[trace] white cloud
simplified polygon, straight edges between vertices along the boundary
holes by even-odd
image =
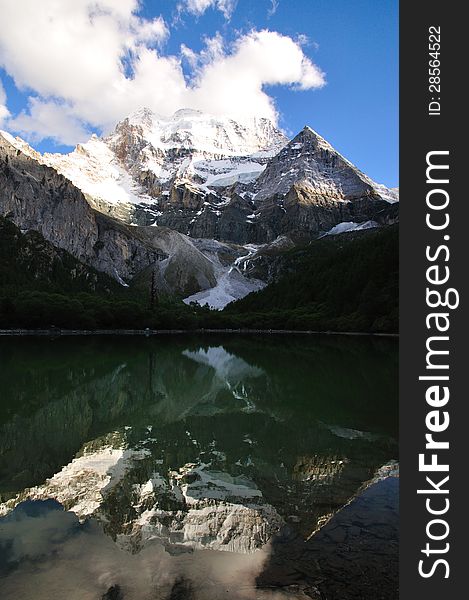
[[[50,138],[67,145],[74,145],[80,142],[86,142],[90,136],[90,131],[86,129],[79,119],[74,116],[73,111],[69,106],[51,101],[45,101],[35,98],[30,98],[29,103],[29,112],[23,111],[16,118],[9,120],[8,127],[21,135],[26,137],[31,141],[39,141],[45,138]]]
[[[269,9],[267,14],[268,18],[272,17],[276,12],[278,8],[279,4],[279,0],[271,0],[271,5]]]
[[[20,88],[30,88],[45,96],[56,96],[80,100],[104,86],[111,80],[117,82],[122,75],[122,60],[129,51],[137,51],[139,44],[164,40],[167,30],[162,19],[146,21],[135,16],[134,12],[138,9],[138,0],[74,0],[70,2],[62,2],[55,0],[21,0],[0,0],[0,11],[2,15],[2,26],[0,32],[0,63],[14,76],[15,82]]]
[[[214,37],[205,37],[204,42],[205,46],[198,54],[184,44],[181,45],[181,56],[188,61],[195,74],[200,73],[203,67],[220,59],[224,56],[225,50],[224,40],[219,32]]]
[[[51,137],[70,146],[81,141],[91,127],[106,131],[135,109],[145,105],[161,115],[170,115],[180,108],[194,108],[215,114],[229,115],[242,120],[252,116],[266,116],[275,121],[277,116],[275,105],[264,88],[269,85],[285,85],[298,90],[307,90],[324,86],[324,75],[304,53],[299,42],[273,31],[255,31],[239,36],[235,43],[227,47],[220,33],[205,40],[205,48],[199,54],[182,44],[179,55],[164,55],[163,45],[170,32],[161,17],[151,20],[138,17],[139,0],[76,0],[69,2],[54,0],[0,0],[2,23],[0,30],[0,64],[13,78],[17,87],[30,94],[29,109],[9,121],[9,127],[32,140]],[[201,10],[213,5],[223,12],[235,3],[224,0],[189,0]],[[181,66],[184,59],[192,70],[189,78],[185,76]],[[0,107],[5,104],[0,91]]]
[[[238,39],[231,53],[226,54],[220,49],[213,60],[206,62],[200,67],[195,84],[189,93],[193,106],[214,113],[224,112],[240,119],[253,115],[266,116],[276,121],[277,115],[275,107],[271,98],[264,89],[264,85],[285,85],[304,90],[322,87],[325,83],[324,73],[305,56],[300,46],[290,38],[275,32],[264,30],[252,32]]]
[[[0,79],[0,127],[4,125],[3,124],[9,116],[10,114],[7,108],[6,103],[6,94],[2,83]]]
[[[237,0],[184,0],[178,4],[178,11],[186,11],[198,17],[205,13],[206,10],[210,8],[216,9],[223,13],[225,19],[229,20],[234,12],[237,2]]]

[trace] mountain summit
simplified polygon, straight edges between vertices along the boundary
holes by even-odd
[[[134,112],[116,126],[115,131],[108,139],[110,143],[132,130],[137,133],[156,150],[189,150],[196,154],[204,154],[212,157],[233,155],[238,156],[249,155],[268,149],[277,150],[288,140],[267,118],[253,118],[241,123],[229,118],[217,117],[193,109],[181,109],[177,111],[168,119],[157,115],[147,108],[143,108]]]
[[[147,108],[140,108],[117,124],[113,132],[102,138],[95,136],[68,155],[45,154],[42,161],[60,172],[82,190],[93,207],[130,224],[149,225],[162,225],[193,237],[240,243],[266,243],[283,234],[308,237],[322,234],[342,222],[364,222],[385,220],[389,204],[397,200],[396,192],[374,182],[341,155],[323,138],[308,126],[290,141],[266,118],[255,118],[242,123],[226,117],[217,117],[190,109],[179,110],[170,117],[160,117]]]
[[[139,285],[146,289],[152,281],[161,293],[176,294],[190,302],[207,303],[218,308],[263,286],[270,276],[272,257],[286,249],[322,236],[392,224],[397,220],[397,193],[374,182],[346,159],[315,131],[306,126],[291,141],[267,119],[261,118],[241,123],[229,118],[220,118],[189,109],[180,110],[168,118],[156,115],[147,108],[142,108],[121,121],[109,135],[101,138],[96,135],[69,154],[40,154],[22,140],[5,133],[0,135],[0,216],[9,217],[20,230],[36,230],[49,242],[87,265],[112,277],[122,285]]]
[[[174,186],[183,183],[203,194],[210,194],[210,189],[254,180],[264,168],[266,161],[277,153],[288,140],[268,119],[260,118],[241,123],[228,118],[215,117],[195,110],[184,109],[167,118],[156,115],[149,108],[141,108],[118,123],[111,135],[101,138],[94,136],[85,144],[79,145],[71,154],[45,154],[42,160],[68,178],[85,193],[98,210],[105,210],[125,220],[142,224],[154,222],[159,213],[158,200],[169,195]]]

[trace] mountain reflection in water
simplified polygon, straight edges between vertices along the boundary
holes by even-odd
[[[271,598],[273,593],[256,589],[256,582],[271,554],[271,542],[283,537],[305,541],[364,486],[384,464],[397,458],[397,345],[393,340],[337,337],[211,335],[206,337],[185,335],[151,338],[0,339],[0,383],[3,391],[0,418],[0,514],[4,515],[0,529],[0,558],[5,588],[16,598],[27,598],[25,584],[38,580],[46,591],[54,580],[68,599],[80,576],[86,579],[89,592],[82,586],[79,598],[152,598],[220,598],[220,585],[226,598]],[[64,574],[72,563],[81,574],[73,584]],[[314,597],[305,589],[298,588],[296,597]],[[247,583],[242,590],[235,581]],[[274,593],[281,594],[279,581]]]

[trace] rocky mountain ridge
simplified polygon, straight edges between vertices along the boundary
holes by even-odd
[[[216,285],[213,263],[197,249],[187,237],[165,228],[130,227],[93,209],[88,203],[80,190],[54,169],[43,164],[16,148],[4,137],[0,136],[0,213],[22,229],[38,231],[44,238],[58,248],[65,250],[80,261],[111,276],[124,286],[138,275],[155,273],[157,286],[160,291],[187,295]]]
[[[33,151],[31,156],[56,169],[83,191],[91,205],[98,210],[131,224],[165,226],[195,238],[207,238],[236,243],[264,243],[272,241],[282,233],[309,237],[324,233],[342,221],[354,221],[383,220],[390,203],[398,201],[397,192],[374,182],[343,157],[323,138],[308,126],[290,141],[268,119],[254,119],[245,125],[229,119],[216,118],[194,110],[179,110],[170,118],[161,118],[144,108],[135,112],[118,124],[111,134],[101,139],[95,136],[68,155],[48,154],[42,156]],[[24,151],[26,145],[19,140],[20,148]]]
[[[251,279],[248,264],[261,253],[273,254],[330,233],[393,224],[398,220],[397,192],[375,183],[336,151],[327,141],[307,126],[290,141],[266,119],[256,119],[244,124],[186,109],[178,111],[170,118],[158,117],[147,109],[140,109],[119,123],[111,134],[102,138],[95,136],[69,154],[40,154],[24,141],[0,131],[1,190],[0,197],[0,215],[8,217],[21,229],[38,231],[52,244],[69,252],[77,259],[127,285],[136,279],[149,281],[155,277],[158,292],[173,294],[218,308],[263,286],[265,282]]]

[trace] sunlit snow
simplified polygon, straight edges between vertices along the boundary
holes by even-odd
[[[345,232],[363,230],[372,228],[379,227],[378,223],[370,220],[363,223],[347,222],[342,222],[338,224],[329,230],[325,235],[337,235]]]

